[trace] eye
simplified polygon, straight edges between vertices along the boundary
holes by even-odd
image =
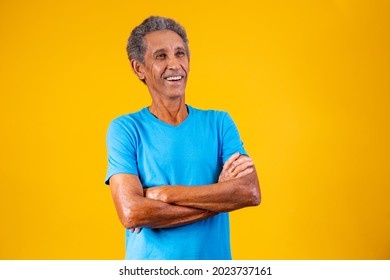
[[[164,53],[160,53],[156,55],[156,59],[161,60],[163,60],[168,56]]]
[[[176,52],[176,54],[178,57],[182,57],[185,56],[185,52],[181,50],[180,50]]]

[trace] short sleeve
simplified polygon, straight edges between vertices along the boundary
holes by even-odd
[[[137,166],[135,142],[133,136],[131,132],[131,127],[125,123],[117,120],[113,120],[110,125],[108,129],[106,141],[108,156],[108,167],[106,176],[105,180],[105,184],[109,186],[109,181],[110,177],[116,174],[134,174],[138,176],[138,171]]]
[[[241,154],[247,155],[247,154],[244,148],[243,143],[240,138],[239,132],[234,122],[228,113],[225,113],[222,124],[222,137],[221,154],[223,163],[225,163],[234,153],[238,152]]]

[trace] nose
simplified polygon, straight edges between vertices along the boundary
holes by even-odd
[[[180,65],[179,60],[174,56],[170,58],[168,62],[168,69],[173,70],[179,69]]]

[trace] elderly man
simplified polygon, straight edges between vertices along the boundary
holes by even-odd
[[[226,112],[193,108],[185,103],[185,91],[189,70],[189,52],[187,36],[184,28],[171,19],[159,17],[149,17],[132,31],[127,48],[132,68],[137,77],[146,85],[152,98],[152,105],[137,112],[119,117],[111,122],[107,133],[108,167],[106,182],[110,186],[116,209],[120,220],[126,229],[126,259],[231,259],[229,220],[228,212],[245,207],[258,205],[260,201],[260,191],[256,171],[252,160],[247,155],[235,124]]]

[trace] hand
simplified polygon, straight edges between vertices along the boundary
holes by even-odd
[[[139,234],[141,232],[142,228],[131,228],[129,229],[131,233],[136,232],[134,233]]]
[[[150,199],[157,200],[164,202],[166,202],[166,196],[163,191],[165,187],[150,187],[148,188],[144,188],[144,195],[145,197]]]
[[[254,164],[251,158],[247,156],[241,155],[237,152],[237,153],[233,154],[225,163],[221,172],[218,182],[223,182],[242,177],[251,173],[254,171],[254,167],[253,169]]]
[[[159,187],[152,187],[150,188],[145,188],[143,189],[144,193],[144,197],[151,199],[157,200],[161,200],[159,199],[159,195],[161,192],[161,188]],[[131,233],[135,232],[137,234],[141,232],[142,228],[131,228],[129,229]]]

